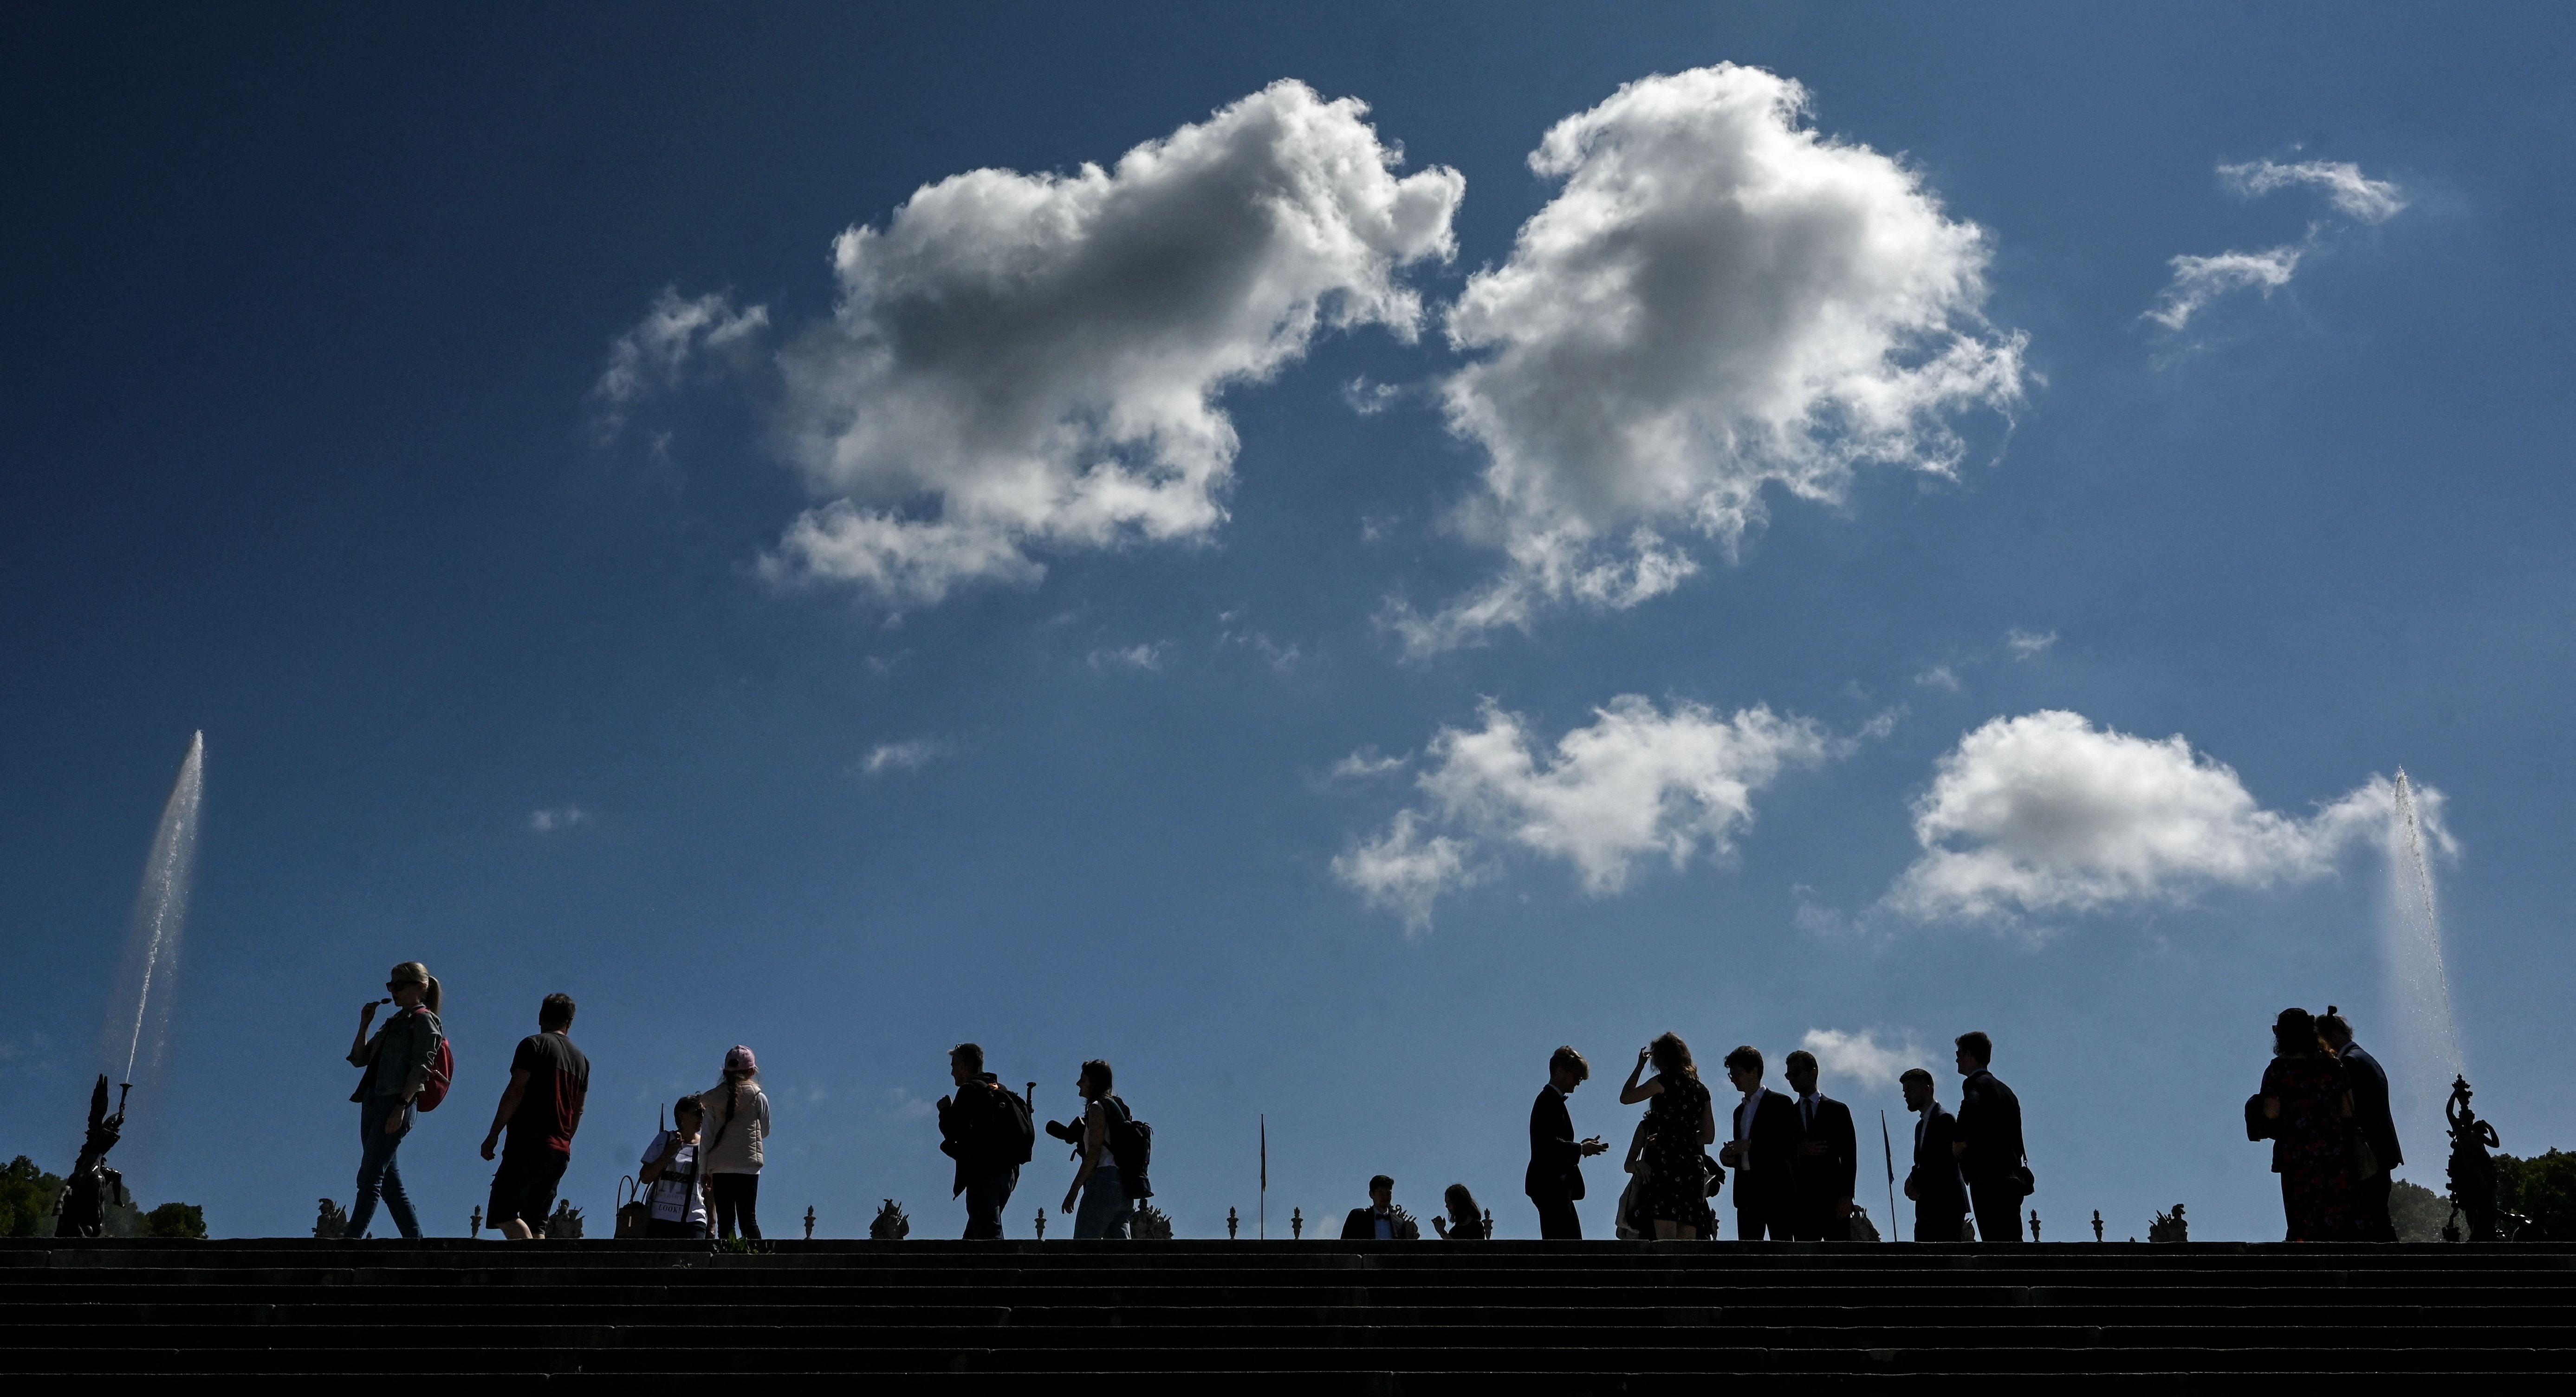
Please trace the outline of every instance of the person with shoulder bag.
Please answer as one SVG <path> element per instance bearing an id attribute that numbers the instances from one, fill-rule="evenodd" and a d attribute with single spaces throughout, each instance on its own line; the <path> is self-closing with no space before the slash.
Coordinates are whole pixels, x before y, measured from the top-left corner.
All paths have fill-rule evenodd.
<path id="1" fill-rule="evenodd" d="M 1018 1181 L 1020 1166 L 1031 1160 L 1035 1130 L 1028 1104 L 984 1068 L 984 1051 L 975 1043 L 961 1043 L 949 1052 L 954 1094 L 939 1098 L 937 1112 L 942 1138 L 940 1149 L 956 1161 L 952 1194 L 964 1194 L 968 1216 L 964 1239 L 1000 1239 L 1003 1235 L 1002 1214 Z"/>
<path id="2" fill-rule="evenodd" d="M 714 1220 L 712 1236 L 729 1239 L 738 1235 L 755 1241 L 763 1238 L 756 1217 L 756 1202 L 765 1141 L 770 1131 L 770 1105 L 757 1079 L 758 1068 L 751 1048 L 737 1044 L 726 1053 L 722 1084 L 697 1097 L 714 1123 L 706 1151 L 706 1171 L 710 1177 Z"/>
<path id="3" fill-rule="evenodd" d="M 442 1001 L 440 984 L 419 961 L 395 965 L 387 983 L 388 998 L 364 1004 L 348 1061 L 366 1070 L 351 1100 L 361 1105 L 362 1155 L 352 1204 L 343 1235 L 353 1240 L 365 1237 L 379 1199 L 404 1239 L 418 1239 L 422 1235 L 396 1166 L 396 1152 L 416 1120 L 416 1111 L 433 1108 L 444 1094 L 450 1070 L 438 1010 Z M 381 1004 L 395 1003 L 397 1010 L 371 1040 L 367 1032 Z"/>
<path id="4" fill-rule="evenodd" d="M 1062 1212 L 1074 1213 L 1079 1199 L 1073 1235 L 1076 1240 L 1127 1239 L 1135 1201 L 1152 1195 L 1145 1173 L 1151 1128 L 1134 1121 L 1123 1101 L 1113 1094 L 1113 1068 L 1104 1060 L 1083 1063 L 1077 1086 L 1087 1105 L 1079 1127 L 1049 1129 L 1075 1142 L 1081 1166 L 1063 1201 Z"/>
<path id="5" fill-rule="evenodd" d="M 644 1234 L 647 1238 L 702 1239 L 707 1235 L 706 1180 L 699 1137 L 705 1111 L 697 1097 L 682 1097 L 674 1107 L 672 1128 L 662 1131 L 645 1154 L 638 1176 L 647 1188 L 650 1211 Z"/>

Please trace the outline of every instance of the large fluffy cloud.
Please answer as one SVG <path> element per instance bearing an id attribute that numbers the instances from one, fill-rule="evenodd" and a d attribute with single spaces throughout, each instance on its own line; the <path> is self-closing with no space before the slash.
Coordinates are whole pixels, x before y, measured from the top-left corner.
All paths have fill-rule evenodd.
<path id="1" fill-rule="evenodd" d="M 1449 424 L 1490 456 L 1471 524 L 1506 549 L 1510 563 L 1497 583 L 1430 618 L 1400 612 L 1395 621 L 1415 651 L 1455 644 L 1493 626 L 1523 624 L 1541 603 L 1571 598 L 1616 608 L 1674 588 L 1696 565 L 1666 534 L 1689 530 L 1730 543 L 1761 517 L 1766 485 L 1820 501 L 1838 498 L 1855 466 L 1875 461 L 1948 473 L 1964 449 L 1948 423 L 1961 408 L 2012 405 L 2023 387 L 2022 338 L 1989 332 L 1978 319 L 1989 249 L 1981 229 L 1948 217 L 1916 171 L 1874 150 L 1825 138 L 1801 124 L 1807 97 L 1800 84 L 1756 69 L 1723 65 L 1637 81 L 1551 129 L 1529 163 L 1564 189 L 1522 228 L 1508 262 L 1473 276 L 1445 322 L 1454 345 L 1482 356 L 1443 385 Z"/>
<path id="2" fill-rule="evenodd" d="M 1588 891 L 1602 895 L 1623 887 L 1634 860 L 1659 854 L 1678 869 L 1701 849 L 1723 854 L 1753 818 L 1752 797 L 1789 767 L 1826 758 L 1835 744 L 1817 724 L 1756 706 L 1725 717 L 1697 704 L 1677 703 L 1666 712 L 1641 696 L 1627 694 L 1596 710 L 1593 723 L 1572 730 L 1543 750 L 1524 719 L 1489 702 L 1476 729 L 1442 727 L 1427 746 L 1417 784 L 1426 804 L 1400 811 L 1382 835 L 1357 843 L 1333 863 L 1337 876 L 1377 904 L 1404 913 L 1415 926 L 1426 924 L 1433 899 L 1475 877 L 1474 855 L 1481 841 L 1497 841 L 1572 864 Z"/>
<path id="3" fill-rule="evenodd" d="M 1216 399 L 1227 386 L 1262 379 L 1302 354 L 1321 329 L 1375 324 L 1412 337 L 1422 308 L 1395 273 L 1411 261 L 1449 257 L 1462 177 L 1440 167 L 1397 178 L 1398 150 L 1380 141 L 1356 99 L 1326 101 L 1303 84 L 1285 80 L 1102 166 L 1064 174 L 974 170 L 920 189 L 881 227 L 852 227 L 833 246 L 841 299 L 833 323 L 796 339 L 783 354 L 785 442 L 824 503 L 795 522 L 771 563 L 775 574 L 846 580 L 895 604 L 932 602 L 966 579 L 1034 577 L 1042 550 L 1201 537 L 1220 523 L 1237 437 Z"/>
<path id="4" fill-rule="evenodd" d="M 1921 917 L 2005 918 L 2027 913 L 2082 912 L 2119 904 L 2181 901 L 2209 887 L 2254 888 L 2321 877 L 2348 847 L 2384 838 L 2392 809 L 2391 784 L 2379 776 L 2304 817 L 2263 809 L 2230 767 L 2194 750 L 2181 735 L 2153 741 L 2096 726 L 2076 712 L 2045 711 L 1987 722 L 1940 759 L 1932 785 L 1914 806 L 1914 832 L 1925 851 L 1888 896 L 1896 909 Z M 2440 793 L 2426 790 L 2419 797 L 2434 839 L 2442 842 Z"/>

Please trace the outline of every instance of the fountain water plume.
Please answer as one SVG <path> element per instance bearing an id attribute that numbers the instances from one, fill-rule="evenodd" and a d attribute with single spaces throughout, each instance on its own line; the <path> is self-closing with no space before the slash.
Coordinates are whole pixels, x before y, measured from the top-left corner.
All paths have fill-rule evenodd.
<path id="1" fill-rule="evenodd" d="M 203 789 L 203 733 L 195 733 L 158 824 L 138 890 L 102 1054 L 111 1063 L 122 1060 L 124 1083 L 157 1075 L 166 1048 L 176 974 L 198 835 Z"/>
<path id="2" fill-rule="evenodd" d="M 2437 1108 L 2452 1079 L 2466 1070 L 2456 1023 L 2426 832 L 2416 791 L 2402 766 L 2394 778 L 2388 845 L 2390 872 L 2384 943 L 2403 1054 L 2391 1073 L 2401 1099 L 2401 1121 L 2420 1119 Z"/>

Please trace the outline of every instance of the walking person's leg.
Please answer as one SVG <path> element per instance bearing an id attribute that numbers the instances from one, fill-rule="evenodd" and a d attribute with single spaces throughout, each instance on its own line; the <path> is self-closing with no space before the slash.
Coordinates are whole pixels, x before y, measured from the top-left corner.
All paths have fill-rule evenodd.
<path id="1" fill-rule="evenodd" d="M 1077 1240 L 1093 1240 L 1125 1236 L 1128 1204 L 1118 1170 L 1112 1165 L 1097 1166 L 1084 1185 L 1074 1220 L 1073 1238 Z"/>
<path id="2" fill-rule="evenodd" d="M 1980 1241 L 2017 1242 L 2022 1240 L 2019 1206 L 2022 1196 L 2013 1182 L 1998 1181 L 1990 1183 L 1970 1185 Z"/>
<path id="3" fill-rule="evenodd" d="M 731 1176 L 738 1180 L 736 1203 L 739 1223 L 742 1235 L 749 1240 L 758 1241 L 763 1239 L 756 1215 L 756 1204 L 760 1176 L 756 1172 Z"/>
<path id="4" fill-rule="evenodd" d="M 989 1173 L 970 1182 L 966 1191 L 968 1218 L 965 1239 L 999 1239 L 1004 1236 L 1002 1216 L 1016 1183 L 1017 1168 L 1011 1167 Z"/>
<path id="5" fill-rule="evenodd" d="M 401 1185 L 394 1157 L 408 1129 L 389 1135 L 385 1129 L 386 1121 L 408 1108 L 388 1096 L 365 1101 L 361 1114 L 362 1155 L 345 1237 L 354 1240 L 365 1236 L 380 1197 L 398 1231 L 407 1238 L 420 1237 L 416 1218 Z"/>

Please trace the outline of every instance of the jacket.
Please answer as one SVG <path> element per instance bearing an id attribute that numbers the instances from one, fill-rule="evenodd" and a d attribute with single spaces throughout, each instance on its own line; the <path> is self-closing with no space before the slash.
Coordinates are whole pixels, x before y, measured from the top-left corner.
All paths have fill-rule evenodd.
<path id="1" fill-rule="evenodd" d="M 410 1099 L 426 1083 L 444 1032 L 436 1015 L 424 1005 L 396 1012 L 366 1045 L 350 1054 L 348 1061 L 367 1070 L 350 1101 L 363 1102 L 371 1096 Z"/>

